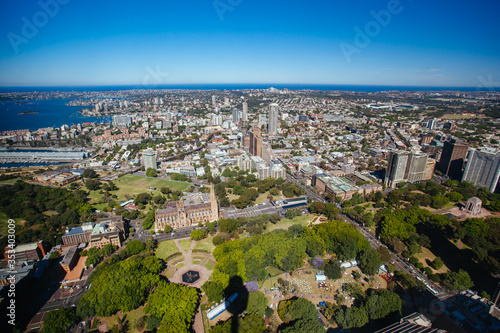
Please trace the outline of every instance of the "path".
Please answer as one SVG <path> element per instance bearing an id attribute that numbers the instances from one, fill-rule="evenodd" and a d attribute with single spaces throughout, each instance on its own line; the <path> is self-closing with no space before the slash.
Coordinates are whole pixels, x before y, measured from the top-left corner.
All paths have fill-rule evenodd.
<path id="1" fill-rule="evenodd" d="M 189 251 L 186 253 L 182 248 L 179 243 L 180 239 L 175 239 L 174 242 L 182 254 L 184 258 L 185 266 L 179 269 L 175 272 L 173 277 L 169 280 L 174 283 L 179 283 L 187 285 L 193 287 L 200 288 L 209 278 L 213 270 L 209 270 L 203 266 L 208 259 L 212 258 L 216 259 L 210 254 L 207 254 L 206 257 L 200 265 L 194 265 L 192 262 L 192 251 L 195 245 L 195 241 L 192 241 Z M 195 333 L 203 333 L 204 329 L 201 311 L 201 303 L 197 310 L 193 326 Z M 193 270 L 199 272 L 200 278 L 195 282 L 191 284 L 187 284 L 182 281 L 182 275 L 190 270 Z"/>

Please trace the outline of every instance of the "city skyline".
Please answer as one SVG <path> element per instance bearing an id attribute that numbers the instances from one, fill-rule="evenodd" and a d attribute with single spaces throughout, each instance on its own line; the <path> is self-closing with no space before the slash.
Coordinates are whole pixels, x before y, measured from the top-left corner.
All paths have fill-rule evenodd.
<path id="1" fill-rule="evenodd" d="M 0 49 L 0 86 L 44 86 L 140 84 L 146 86 L 165 84 L 238 83 L 325 84 L 474 87 L 489 88 L 500 86 L 500 45 L 494 42 L 500 25 L 495 16 L 500 8 L 500 3 L 491 1 L 458 5 L 450 1 L 435 3 L 428 1 L 388 1 L 377 3 L 362 0 L 357 3 L 328 2 L 314 5 L 296 2 L 197 1 L 193 3 L 154 1 L 136 7 L 133 2 L 107 3 L 49 0 L 31 3 L 9 3 L 2 1 L 0 14 L 2 39 Z"/>

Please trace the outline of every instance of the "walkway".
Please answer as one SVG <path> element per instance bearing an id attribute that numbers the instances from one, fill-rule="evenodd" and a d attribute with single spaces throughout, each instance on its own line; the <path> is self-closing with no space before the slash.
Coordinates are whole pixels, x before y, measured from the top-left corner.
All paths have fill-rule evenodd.
<path id="1" fill-rule="evenodd" d="M 193 287 L 200 288 L 208 280 L 210 276 L 213 271 L 208 269 L 203 266 L 208 259 L 214 258 L 211 254 L 207 254 L 206 257 L 200 265 L 196 265 L 192 263 L 192 252 L 195 245 L 195 241 L 192 241 L 189 251 L 186 253 L 182 248 L 179 243 L 180 239 L 175 239 L 174 242 L 178 248 L 184 258 L 185 266 L 176 270 L 173 277 L 169 280 L 174 283 L 178 283 L 187 285 Z M 193 327 L 195 332 L 199 333 L 203 333 L 204 329 L 202 317 L 201 312 L 201 303 L 197 310 Z M 187 284 L 182 281 L 182 275 L 190 270 L 193 270 L 199 272 L 200 278 L 195 282 L 191 284 Z"/>

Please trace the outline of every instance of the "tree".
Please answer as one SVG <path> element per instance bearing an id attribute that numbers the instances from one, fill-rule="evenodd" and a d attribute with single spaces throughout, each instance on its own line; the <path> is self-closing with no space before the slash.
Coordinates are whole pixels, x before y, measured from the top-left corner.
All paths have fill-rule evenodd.
<path id="1" fill-rule="evenodd" d="M 155 209 L 151 210 L 141 224 L 142 228 L 145 230 L 146 230 L 150 229 L 153 225 L 155 221 Z"/>
<path id="2" fill-rule="evenodd" d="M 324 267 L 324 272 L 325 274 L 328 278 L 333 280 L 338 279 L 342 276 L 341 265 L 340 267 L 340 262 L 337 260 L 330 259 L 326 265 Z"/>
<path id="3" fill-rule="evenodd" d="M 206 234 L 204 230 L 200 229 L 195 229 L 197 230 L 193 230 L 190 236 L 191 239 L 196 241 L 199 240 L 204 239 L 206 236 Z"/>
<path id="4" fill-rule="evenodd" d="M 246 311 L 248 313 L 253 313 L 259 317 L 259 319 L 263 317 L 268 304 L 268 300 L 267 299 L 263 293 L 257 290 L 248 293 L 248 301 Z"/>
<path id="5" fill-rule="evenodd" d="M 466 271 L 465 271 L 461 269 L 457 272 L 453 272 L 446 274 L 444 284 L 448 289 L 452 291 L 457 290 L 462 291 L 470 288 L 474 286 L 474 284 L 469 275 Z"/>
<path id="6" fill-rule="evenodd" d="M 355 259 L 358 251 L 357 241 L 355 239 L 348 237 L 346 237 L 339 245 L 337 249 L 337 254 L 339 259 L 343 261 L 345 261 Z"/>
<path id="7" fill-rule="evenodd" d="M 270 222 L 274 224 L 275 224 L 281 220 L 281 215 L 278 213 L 274 213 L 270 215 Z"/>
<path id="8" fill-rule="evenodd" d="M 324 265 L 324 262 L 322 258 L 320 257 L 314 257 L 313 262 L 312 260 L 312 265 L 317 269 L 322 269 Z"/>
<path id="9" fill-rule="evenodd" d="M 152 198 L 150 194 L 148 193 L 139 193 L 134 200 L 134 203 L 137 204 L 141 204 L 146 205 L 149 203 Z"/>
<path id="10" fill-rule="evenodd" d="M 97 178 L 100 176 L 92 169 L 85 169 L 83 173 L 82 174 L 82 178 Z"/>
<path id="11" fill-rule="evenodd" d="M 361 327 L 368 323 L 369 319 L 368 314 L 364 308 L 358 308 L 354 306 L 348 308 L 343 308 L 339 310 L 335 313 L 334 318 L 338 325 L 344 329 L 355 328 Z"/>
<path id="12" fill-rule="evenodd" d="M 148 168 L 146 171 L 146 176 L 151 177 L 157 177 L 157 172 L 156 170 L 152 168 Z"/>
<path id="13" fill-rule="evenodd" d="M 368 314 L 370 319 L 374 320 L 386 317 L 389 314 L 395 311 L 401 311 L 402 305 L 402 301 L 400 297 L 396 294 L 388 290 L 380 289 L 382 290 L 376 290 L 370 289 L 371 293 L 365 301 L 364 306 Z"/>
<path id="14" fill-rule="evenodd" d="M 218 283 L 212 281 L 208 281 L 203 284 L 201 288 L 207 296 L 210 303 L 211 302 L 217 302 L 224 298 L 224 290 L 223 286 Z"/>
<path id="15" fill-rule="evenodd" d="M 99 180 L 95 179 L 88 179 L 85 183 L 86 188 L 91 191 L 98 190 L 100 187 L 101 183 Z"/>
<path id="16" fill-rule="evenodd" d="M 59 309 L 48 312 L 44 320 L 43 324 L 42 333 L 52 333 L 69 332 L 70 327 L 78 322 L 80 318 L 77 316 L 76 311 L 74 307 L 65 307 Z"/>
<path id="17" fill-rule="evenodd" d="M 431 196 L 431 207 L 435 209 L 440 209 L 444 207 L 445 205 L 449 203 L 449 199 L 446 197 L 442 195 Z"/>
<path id="18" fill-rule="evenodd" d="M 169 225 L 165 225 L 164 231 L 165 233 L 169 233 L 173 230 L 171 226 Z"/>
<path id="19" fill-rule="evenodd" d="M 126 247 L 132 256 L 141 252 L 146 248 L 145 244 L 138 240 L 134 240 L 130 242 L 126 245 Z"/>
<path id="20" fill-rule="evenodd" d="M 374 275 L 378 273 L 379 269 L 382 264 L 380 253 L 376 250 L 372 249 L 367 249 L 361 253 L 359 262 L 359 266 L 363 273 L 370 275 Z"/>
<path id="21" fill-rule="evenodd" d="M 436 257 L 432 263 L 431 265 L 432 267 L 433 268 L 437 270 L 441 269 L 444 265 L 444 264 L 443 260 L 439 257 Z"/>
<path id="22" fill-rule="evenodd" d="M 392 259 L 391 253 L 390 252 L 387 247 L 383 246 L 382 246 L 377 249 L 377 251 L 380 253 L 381 259 L 384 263 L 390 262 Z"/>

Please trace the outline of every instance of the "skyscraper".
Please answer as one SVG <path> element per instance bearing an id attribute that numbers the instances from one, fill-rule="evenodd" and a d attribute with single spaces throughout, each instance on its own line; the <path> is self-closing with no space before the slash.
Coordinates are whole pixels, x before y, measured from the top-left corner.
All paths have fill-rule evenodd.
<path id="1" fill-rule="evenodd" d="M 390 187 L 394 187 L 399 182 L 405 181 L 405 172 L 409 157 L 410 156 L 408 152 L 391 152 L 389 156 L 388 163 L 386 171 L 385 179 L 384 181 L 386 185 Z"/>
<path id="2" fill-rule="evenodd" d="M 248 122 L 248 105 L 246 101 L 244 103 L 243 101 L 242 108 L 242 121 L 244 122 Z"/>
<path id="3" fill-rule="evenodd" d="M 238 109 L 233 109 L 233 113 L 232 111 L 233 117 L 233 123 L 238 123 L 240 120 L 241 115 L 241 111 L 237 110 Z"/>
<path id="4" fill-rule="evenodd" d="M 278 117 L 279 105 L 275 103 L 271 103 L 269 107 L 270 108 L 269 113 L 269 120 L 268 131 L 269 135 L 275 135 L 277 134 L 278 124 Z"/>
<path id="5" fill-rule="evenodd" d="M 468 146 L 464 144 L 456 142 L 448 142 L 448 141 L 444 143 L 443 149 L 440 160 L 438 165 L 438 169 L 444 174 L 445 174 L 451 178 L 457 179 L 461 179 L 464 162 L 467 155 Z"/>
<path id="6" fill-rule="evenodd" d="M 143 153 L 143 163 L 146 171 L 150 168 L 155 169 L 156 171 L 157 167 L 156 157 L 156 153 L 154 150 L 150 149 L 149 149 L 144 152 Z"/>
<path id="7" fill-rule="evenodd" d="M 216 96 L 214 95 L 212 95 L 212 106 L 214 106 L 215 108 L 216 102 Z"/>
<path id="8" fill-rule="evenodd" d="M 495 191 L 500 175 L 500 154 L 496 154 L 477 150 L 471 150 L 468 155 L 465 169 L 462 177 L 462 181 L 468 181 L 479 187 L 486 187 L 491 192 Z"/>

